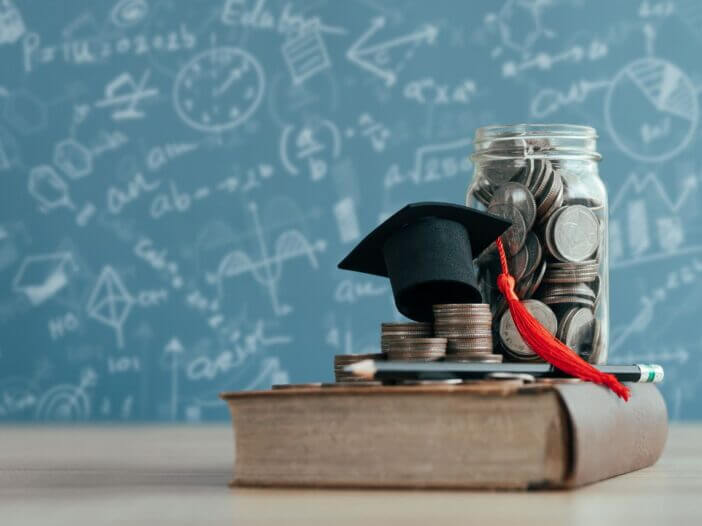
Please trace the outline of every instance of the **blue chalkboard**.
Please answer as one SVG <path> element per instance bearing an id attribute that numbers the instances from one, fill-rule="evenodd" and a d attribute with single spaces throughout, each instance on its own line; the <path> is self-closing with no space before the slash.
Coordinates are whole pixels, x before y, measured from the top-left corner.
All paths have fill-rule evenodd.
<path id="1" fill-rule="evenodd" d="M 664 391 L 672 418 L 699 418 L 702 288 L 702 223 L 700 219 L 699 93 L 701 84 L 702 4 L 696 0 L 660 1 L 509 0 L 470 2 L 455 0 L 138 0 L 82 1 L 0 0 L 0 420 L 208 420 L 228 417 L 216 395 L 221 390 L 267 388 L 271 383 L 331 380 L 333 354 L 372 352 L 379 348 L 378 322 L 398 317 L 385 280 L 337 271 L 335 266 L 361 236 L 407 202 L 425 200 L 463 202 L 473 167 L 468 159 L 474 130 L 481 125 L 517 122 L 562 122 L 595 126 L 600 135 L 601 171 L 610 193 L 612 363 L 657 362 L 666 367 Z"/>

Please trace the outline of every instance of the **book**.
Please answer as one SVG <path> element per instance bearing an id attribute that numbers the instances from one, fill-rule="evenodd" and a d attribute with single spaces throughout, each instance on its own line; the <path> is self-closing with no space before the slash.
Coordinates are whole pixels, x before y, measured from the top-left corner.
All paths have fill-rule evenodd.
<path id="1" fill-rule="evenodd" d="M 628 384 L 633 395 L 626 403 L 604 388 L 590 383 L 550 382 L 519 385 L 509 381 L 487 381 L 457 385 L 317 386 L 221 394 L 228 403 L 233 420 L 235 441 L 234 485 L 245 486 L 526 489 L 576 487 L 650 466 L 660 457 L 667 437 L 667 411 L 661 394 L 654 384 Z"/>

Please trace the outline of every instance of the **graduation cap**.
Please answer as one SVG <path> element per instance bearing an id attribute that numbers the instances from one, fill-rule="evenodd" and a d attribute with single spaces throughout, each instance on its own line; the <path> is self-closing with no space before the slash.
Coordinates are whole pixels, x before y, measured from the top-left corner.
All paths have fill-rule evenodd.
<path id="1" fill-rule="evenodd" d="M 398 310 L 408 318 L 419 321 L 433 321 L 432 305 L 436 304 L 457 303 L 481 303 L 482 298 L 478 288 L 473 265 L 473 256 L 479 254 L 510 226 L 510 222 L 496 216 L 460 205 L 436 202 L 421 202 L 407 205 L 389 218 L 364 238 L 337 266 L 341 269 L 389 277 Z"/>

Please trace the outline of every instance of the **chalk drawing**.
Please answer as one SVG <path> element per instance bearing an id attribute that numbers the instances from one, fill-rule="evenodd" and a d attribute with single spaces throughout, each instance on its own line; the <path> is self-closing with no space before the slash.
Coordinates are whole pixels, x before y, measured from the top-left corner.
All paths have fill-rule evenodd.
<path id="1" fill-rule="evenodd" d="M 334 299 L 337 303 L 341 303 L 354 304 L 364 298 L 374 297 L 386 294 L 389 290 L 387 285 L 383 285 L 369 281 L 358 282 L 350 279 L 340 281 L 335 290 Z"/>
<path id="2" fill-rule="evenodd" d="M 374 151 L 379 153 L 385 150 L 387 143 L 391 136 L 390 130 L 383 124 L 376 119 L 366 111 L 359 116 L 357 120 L 360 136 L 368 139 Z M 345 130 L 345 136 L 350 139 L 356 135 L 356 128 L 350 127 Z"/>
<path id="3" fill-rule="evenodd" d="M 361 68 L 382 79 L 387 86 L 393 86 L 396 82 L 398 74 L 412 57 L 418 47 L 422 44 L 434 44 L 439 31 L 437 27 L 432 25 L 427 25 L 417 31 L 376 44 L 368 45 L 368 41 L 386 25 L 386 17 L 377 17 L 371 20 L 370 26 L 351 46 L 346 53 L 347 59 Z M 395 51 L 402 54 L 390 64 Z"/>
<path id="4" fill-rule="evenodd" d="M 455 141 L 421 146 L 415 151 L 413 168 L 406 174 L 401 173 L 397 164 L 392 164 L 385 176 L 384 186 L 388 189 L 400 184 L 411 182 L 415 185 L 435 182 L 454 177 L 460 173 L 468 174 L 472 166 L 465 154 L 472 145 L 472 139 L 460 139 Z"/>
<path id="5" fill-rule="evenodd" d="M 83 205 L 80 211 L 76 215 L 76 224 L 81 227 L 85 227 L 90 221 L 97 211 L 96 207 L 92 202 L 88 202 Z"/>
<path id="6" fill-rule="evenodd" d="M 237 26 L 259 30 L 275 31 L 284 35 L 299 33 L 306 27 L 315 27 L 321 32 L 339 35 L 345 34 L 346 30 L 342 27 L 326 25 L 319 16 L 310 17 L 305 16 L 304 12 L 310 9 L 307 4 L 302 9 L 302 13 L 294 12 L 294 9 L 300 9 L 291 3 L 285 3 L 279 13 L 273 10 L 278 7 L 269 7 L 266 0 L 225 0 L 220 19 L 223 24 L 230 26 Z"/>
<path id="7" fill-rule="evenodd" d="M 348 197 L 338 201 L 334 206 L 333 211 L 336 220 L 340 238 L 343 243 L 348 243 L 357 240 L 360 236 L 360 229 L 356 211 L 356 207 L 352 198 Z"/>
<path id="8" fill-rule="evenodd" d="M 309 24 L 302 27 L 299 32 L 288 37 L 282 47 L 282 53 L 294 84 L 301 84 L 307 79 L 329 68 L 331 64 L 326 47 L 317 24 Z"/>
<path id="9" fill-rule="evenodd" d="M 177 28 L 163 33 L 155 32 L 149 34 L 141 33 L 127 35 L 120 31 L 102 35 L 96 28 L 94 34 L 84 38 L 75 37 L 69 32 L 60 43 L 43 45 L 41 35 L 35 32 L 28 32 L 21 38 L 24 72 L 29 73 L 36 70 L 37 66 L 48 64 L 58 61 L 69 65 L 78 66 L 104 64 L 114 57 L 115 61 L 123 60 L 127 56 L 141 56 L 154 53 L 171 54 L 194 48 L 197 44 L 197 38 L 188 28 L 185 23 L 180 23 Z"/>
<path id="10" fill-rule="evenodd" d="M 633 172 L 628 175 L 623 184 L 613 197 L 610 209 L 610 226 L 612 246 L 611 270 L 616 270 L 668 258 L 702 251 L 702 240 L 686 243 L 686 217 L 695 212 L 699 183 L 697 176 L 693 174 L 681 178 L 677 195 L 673 197 L 660 180 L 659 176 L 653 171 L 643 175 Z"/>
<path id="11" fill-rule="evenodd" d="M 55 252 L 55 253 L 35 255 L 25 257 L 12 282 L 12 287 L 15 292 L 24 294 L 33 306 L 40 305 L 55 295 L 68 284 L 71 273 L 79 270 L 70 252 Z"/>
<path id="12" fill-rule="evenodd" d="M 21 377 L 11 377 L 0 380 L 0 417 L 17 417 L 33 410 L 36 405 L 38 398 L 36 391 L 36 387 L 29 379 Z"/>
<path id="13" fill-rule="evenodd" d="M 254 203 L 249 203 L 249 209 L 253 218 L 255 231 L 260 253 L 260 259 L 253 259 L 243 250 L 234 250 L 226 254 L 220 262 L 216 271 L 206 275 L 206 280 L 217 287 L 219 298 L 223 296 L 223 282 L 225 278 L 235 277 L 248 273 L 252 275 L 257 282 L 265 287 L 269 295 L 274 313 L 278 316 L 288 315 L 292 310 L 292 306 L 280 302 L 278 288 L 282 273 L 283 262 L 301 257 L 307 257 L 310 264 L 314 269 L 318 269 L 317 253 L 322 252 L 326 249 L 326 243 L 322 240 L 312 243 L 298 230 L 292 229 L 286 231 L 277 236 L 272 256 L 270 256 L 258 214 L 258 206 Z"/>
<path id="14" fill-rule="evenodd" d="M 18 9 L 11 0 L 0 0 L 0 45 L 5 44 L 13 44 L 23 35 L 26 29 L 22 16 Z"/>
<path id="15" fill-rule="evenodd" d="M 156 171 L 171 162 L 180 157 L 198 150 L 199 145 L 195 143 L 168 143 L 161 146 L 156 146 L 150 149 L 146 157 L 146 166 L 151 171 Z"/>
<path id="16" fill-rule="evenodd" d="M 530 70 L 535 69 L 541 71 L 551 71 L 556 65 L 563 64 L 579 64 L 586 61 L 592 62 L 601 60 L 608 56 L 609 48 L 607 44 L 603 41 L 596 38 L 587 44 L 570 46 L 559 52 L 555 53 L 541 52 L 520 61 L 508 60 L 502 66 L 502 75 L 507 78 L 516 77 Z"/>
<path id="17" fill-rule="evenodd" d="M 106 85 L 103 99 L 99 100 L 95 103 L 95 107 L 100 108 L 114 108 L 111 116 L 113 120 L 117 121 L 143 118 L 145 114 L 138 106 L 142 100 L 157 96 L 159 93 L 158 89 L 153 87 L 149 88 L 147 86 L 150 76 L 150 70 L 146 70 L 141 76 L 137 83 L 130 73 L 122 73 L 116 77 Z"/>
<path id="18" fill-rule="evenodd" d="M 78 179 L 90 175 L 93 169 L 93 159 L 92 154 L 84 145 L 72 138 L 59 141 L 54 148 L 53 160 L 54 164 L 66 174 L 70 179 Z"/>
<path id="19" fill-rule="evenodd" d="M 188 125 L 195 129 L 206 132 L 220 132 L 234 128 L 246 122 L 256 110 L 262 99 L 265 87 L 265 79 L 263 70 L 259 62 L 250 54 L 242 49 L 231 47 L 219 47 L 198 54 L 179 71 L 174 84 L 173 101 L 177 114 Z"/>
<path id="20" fill-rule="evenodd" d="M 306 165 L 311 181 L 318 181 L 326 177 L 329 162 L 340 157 L 342 148 L 342 139 L 337 125 L 328 119 L 315 119 L 314 121 L 297 128 L 291 125 L 285 127 L 281 135 L 279 147 L 281 160 L 286 170 L 293 175 L 298 175 L 302 169 L 302 165 Z"/>
<path id="21" fill-rule="evenodd" d="M 126 288 L 120 276 L 111 266 L 107 265 L 102 270 L 90 295 L 86 308 L 87 314 L 92 318 L 110 327 L 115 331 L 116 341 L 119 348 L 124 347 L 123 326 L 135 302 L 134 299 Z"/>
<path id="22" fill-rule="evenodd" d="M 699 120 L 699 107 L 696 90 L 688 76 L 676 66 L 662 58 L 646 57 L 627 64 L 614 78 L 605 98 L 605 114 L 607 130 L 618 148 L 635 160 L 646 162 L 662 162 L 675 156 L 687 147 L 695 134 Z M 633 113 L 627 109 L 635 105 L 639 110 Z"/>
<path id="23" fill-rule="evenodd" d="M 49 319 L 48 324 L 48 331 L 52 340 L 59 340 L 69 333 L 77 331 L 80 326 L 80 322 L 77 316 L 73 312 L 69 312 L 60 316 Z"/>
<path id="24" fill-rule="evenodd" d="M 478 92 L 476 82 L 470 79 L 467 79 L 456 85 L 450 85 L 446 83 L 439 83 L 434 78 L 426 77 L 421 79 L 410 81 L 404 86 L 403 93 L 404 97 L 420 104 L 436 105 L 459 104 L 467 104 L 473 101 Z"/>
<path id="25" fill-rule="evenodd" d="M 552 39 L 556 37 L 556 32 L 544 25 L 542 18 L 544 9 L 553 4 L 553 0 L 507 0 L 497 13 L 488 13 L 485 18 L 486 24 L 490 27 L 495 26 L 499 34 L 501 44 L 491 52 L 493 57 L 499 56 L 507 49 L 525 56 L 529 55 L 536 43 L 542 39 Z"/>
<path id="26" fill-rule="evenodd" d="M 120 28 L 129 28 L 137 25 L 146 19 L 149 13 L 149 6 L 146 0 L 118 0 L 110 12 L 110 21 L 116 26 Z"/>
<path id="27" fill-rule="evenodd" d="M 93 369 L 87 368 L 82 373 L 79 385 L 65 384 L 60 384 L 51 388 L 40 397 L 36 407 L 35 418 L 41 421 L 84 421 L 89 419 L 91 415 L 91 401 L 87 393 L 88 388 L 96 386 L 97 375 Z"/>
<path id="28" fill-rule="evenodd" d="M 30 194 L 39 204 L 40 210 L 45 213 L 57 208 L 65 207 L 72 210 L 76 208 L 69 194 L 69 189 L 67 184 L 56 172 L 52 166 L 46 165 L 40 165 L 33 168 L 30 172 L 28 180 L 28 190 Z"/>
<path id="29" fill-rule="evenodd" d="M 584 102 L 591 93 L 606 89 L 611 86 L 611 81 L 607 80 L 589 81 L 583 80 L 572 83 L 567 91 L 562 92 L 553 88 L 545 88 L 539 91 L 530 104 L 530 111 L 531 115 L 537 118 L 542 118 L 558 111 L 562 108 L 574 104 Z"/>

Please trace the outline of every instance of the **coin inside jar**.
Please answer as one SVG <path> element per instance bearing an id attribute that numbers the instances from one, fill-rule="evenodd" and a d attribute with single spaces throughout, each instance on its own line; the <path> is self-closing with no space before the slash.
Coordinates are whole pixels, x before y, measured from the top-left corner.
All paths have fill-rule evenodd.
<path id="1" fill-rule="evenodd" d="M 536 201 L 525 185 L 515 182 L 507 182 L 498 188 L 494 193 L 488 207 L 489 212 L 492 206 L 501 205 L 510 205 L 516 208 L 521 214 L 524 220 L 526 231 L 530 230 L 533 225 L 536 218 Z"/>
<path id="2" fill-rule="evenodd" d="M 582 205 L 574 205 L 563 208 L 553 219 L 554 223 L 552 229 L 554 256 L 562 261 L 579 262 L 587 259 L 593 255 L 599 246 L 599 221 L 593 212 L 588 208 Z"/>
<path id="3" fill-rule="evenodd" d="M 501 236 L 504 243 L 506 252 L 511 256 L 515 256 L 524 245 L 526 238 L 527 231 L 524 218 L 519 210 L 514 206 L 507 204 L 496 204 L 488 207 L 488 212 L 499 217 L 509 220 L 512 224 Z M 494 243 L 485 251 L 496 251 L 496 247 Z"/>
<path id="4" fill-rule="evenodd" d="M 499 332 L 500 340 L 507 349 L 521 358 L 532 357 L 538 357 L 523 339 L 519 333 L 509 310 L 507 310 L 501 317 L 499 325 Z M 530 299 L 523 301 L 523 305 L 533 315 L 550 334 L 555 335 L 558 324 L 556 316 L 552 310 L 542 302 L 537 300 Z"/>
<path id="5" fill-rule="evenodd" d="M 594 324 L 595 318 L 593 312 L 588 308 L 573 309 L 573 314 L 568 316 L 567 325 L 562 332 L 563 342 L 577 353 L 582 355 L 591 353 L 594 336 Z"/>

